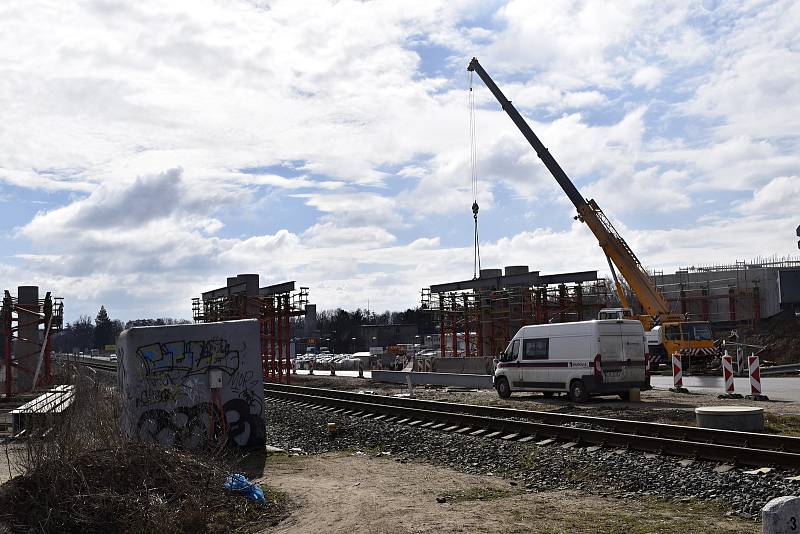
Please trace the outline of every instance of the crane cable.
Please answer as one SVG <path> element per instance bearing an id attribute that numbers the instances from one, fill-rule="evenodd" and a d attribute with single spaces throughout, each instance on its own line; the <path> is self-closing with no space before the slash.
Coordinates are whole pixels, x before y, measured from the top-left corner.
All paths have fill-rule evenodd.
<path id="1" fill-rule="evenodd" d="M 470 177 L 473 201 L 472 206 L 472 210 L 474 222 L 473 263 L 473 279 L 477 279 L 481 268 L 478 223 L 478 218 L 479 206 L 477 202 L 478 187 L 477 168 L 477 159 L 476 136 L 474 104 L 473 77 L 473 72 L 469 70 L 469 95 L 468 99 L 469 115 L 470 141 Z"/>

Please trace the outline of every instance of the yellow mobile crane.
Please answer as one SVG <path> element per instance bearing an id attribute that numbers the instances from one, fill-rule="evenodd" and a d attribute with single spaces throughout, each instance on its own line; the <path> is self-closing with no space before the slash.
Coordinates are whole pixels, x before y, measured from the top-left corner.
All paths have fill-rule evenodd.
<path id="1" fill-rule="evenodd" d="M 653 362 L 666 361 L 666 356 L 676 352 L 709 361 L 718 356 L 719 352 L 714 343 L 709 322 L 702 321 L 688 321 L 681 315 L 672 312 L 669 303 L 628 245 L 593 199 L 585 200 L 555 159 L 534 133 L 531 128 L 474 57 L 466 70 L 475 72 L 489 89 L 518 128 L 574 205 L 578 213 L 576 218 L 586 224 L 598 240 L 608 262 L 622 308 L 601 310 L 601 318 L 634 317 L 621 284 L 617 277 L 615 265 L 637 298 L 645 313 L 635 317 L 643 323 L 651 356 Z"/>

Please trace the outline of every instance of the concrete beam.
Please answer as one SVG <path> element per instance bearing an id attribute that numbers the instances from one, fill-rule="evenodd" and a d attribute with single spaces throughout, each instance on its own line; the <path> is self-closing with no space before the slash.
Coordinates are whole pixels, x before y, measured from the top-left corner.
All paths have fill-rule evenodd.
<path id="1" fill-rule="evenodd" d="M 532 272 L 508 276 L 486 277 L 470 280 L 432 285 L 430 287 L 432 293 L 442 293 L 466 290 L 497 289 L 520 286 L 531 287 L 565 283 L 577 283 L 597 280 L 597 271 L 587 271 L 546 275 L 540 275 L 537 270 Z"/>
<path id="2" fill-rule="evenodd" d="M 295 281 L 290 281 L 263 287 L 259 289 L 259 296 L 270 296 L 272 295 L 289 293 L 295 290 Z"/>
<path id="3" fill-rule="evenodd" d="M 549 275 L 540 275 L 540 285 L 546 285 L 566 283 L 576 283 L 594 281 L 598 280 L 596 269 L 595 271 L 586 271 L 566 273 L 561 273 Z"/>

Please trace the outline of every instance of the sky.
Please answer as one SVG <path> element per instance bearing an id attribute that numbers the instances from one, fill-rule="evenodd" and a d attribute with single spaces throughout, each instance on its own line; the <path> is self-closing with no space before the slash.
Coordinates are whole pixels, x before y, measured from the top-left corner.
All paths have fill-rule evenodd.
<path id="1" fill-rule="evenodd" d="M 473 277 L 468 61 L 475 55 L 586 197 L 595 199 L 648 269 L 664 270 L 765 256 L 797 254 L 800 194 L 800 2 L 476 1 L 130 1 L 93 0 L 77 2 L 5 0 L 0 8 L 0 290 L 32 284 L 63 298 L 68 322 L 105 306 L 112 318 L 191 317 L 191 299 L 238 273 L 259 273 L 263 285 L 294 279 L 320 308 L 399 310 L 418 305 L 422 287 Z M 572 205 L 482 82 L 474 77 L 475 147 L 482 266 L 527 265 L 543 273 L 609 269 L 592 233 L 574 218 Z"/>

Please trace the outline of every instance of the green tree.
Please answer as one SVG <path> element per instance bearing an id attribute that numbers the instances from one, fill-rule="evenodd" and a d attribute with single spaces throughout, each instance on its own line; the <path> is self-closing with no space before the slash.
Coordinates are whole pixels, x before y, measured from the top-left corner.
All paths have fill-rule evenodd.
<path id="1" fill-rule="evenodd" d="M 114 323 L 109 317 L 107 312 L 104 306 L 101 307 L 95 319 L 95 327 L 94 331 L 95 347 L 101 349 L 106 345 L 111 345 L 115 343 Z"/>

